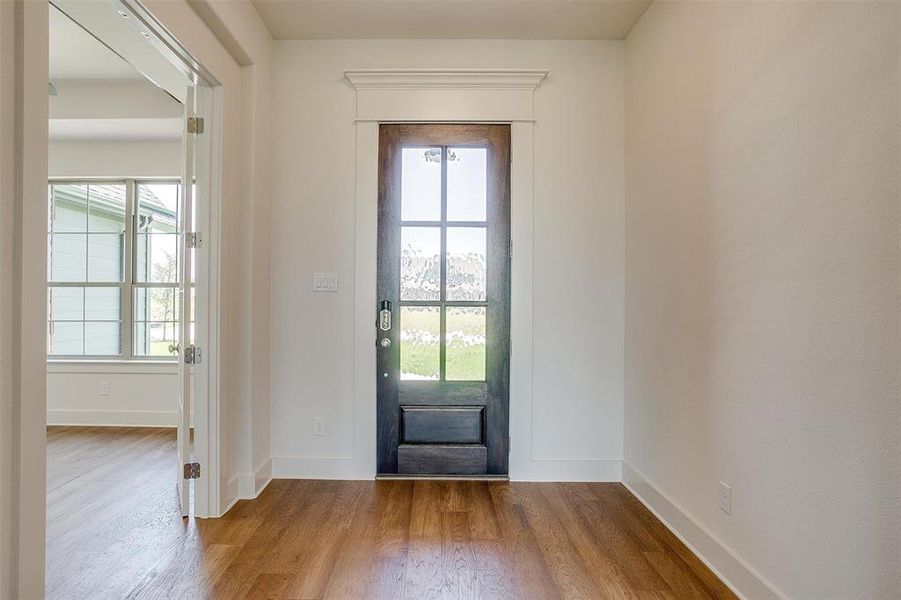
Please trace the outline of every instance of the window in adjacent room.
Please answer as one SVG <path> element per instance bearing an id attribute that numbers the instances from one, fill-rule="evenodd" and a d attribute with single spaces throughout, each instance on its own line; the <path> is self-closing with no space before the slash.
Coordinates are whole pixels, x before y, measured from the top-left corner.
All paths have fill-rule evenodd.
<path id="1" fill-rule="evenodd" d="M 118 181 L 52 181 L 49 186 L 48 255 L 48 353 L 52 358 L 171 359 L 178 354 L 178 291 L 180 214 L 179 209 L 180 184 L 177 180 L 147 181 L 129 179 Z"/>

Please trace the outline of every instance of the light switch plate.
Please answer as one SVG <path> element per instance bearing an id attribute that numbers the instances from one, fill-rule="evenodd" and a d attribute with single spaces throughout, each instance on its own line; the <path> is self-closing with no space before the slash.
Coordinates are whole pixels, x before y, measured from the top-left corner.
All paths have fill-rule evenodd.
<path id="1" fill-rule="evenodd" d="M 317 272 L 313 274 L 313 292 L 334 292 L 338 291 L 338 273 Z"/>

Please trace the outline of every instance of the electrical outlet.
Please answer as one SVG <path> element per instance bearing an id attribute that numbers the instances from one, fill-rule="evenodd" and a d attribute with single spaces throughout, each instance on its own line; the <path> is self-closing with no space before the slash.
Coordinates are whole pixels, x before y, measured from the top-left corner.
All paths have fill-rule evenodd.
<path id="1" fill-rule="evenodd" d="M 727 484 L 721 481 L 720 484 L 719 506 L 721 510 L 727 514 L 731 515 L 732 495 L 732 488 Z"/>
<path id="2" fill-rule="evenodd" d="M 312 427 L 313 435 L 319 436 L 323 436 L 326 434 L 325 421 L 324 417 L 313 417 L 312 422 Z"/>
<path id="3" fill-rule="evenodd" d="M 100 384 L 100 396 L 104 396 L 105 397 L 110 395 L 110 383 L 106 381 L 102 381 Z"/>

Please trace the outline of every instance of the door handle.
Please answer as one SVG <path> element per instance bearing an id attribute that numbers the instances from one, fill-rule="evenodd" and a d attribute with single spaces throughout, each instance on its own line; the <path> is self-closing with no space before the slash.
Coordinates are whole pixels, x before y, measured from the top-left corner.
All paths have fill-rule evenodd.
<path id="1" fill-rule="evenodd" d="M 384 300 L 380 302 L 379 321 L 379 328 L 383 331 L 390 331 L 392 324 L 391 301 Z"/>

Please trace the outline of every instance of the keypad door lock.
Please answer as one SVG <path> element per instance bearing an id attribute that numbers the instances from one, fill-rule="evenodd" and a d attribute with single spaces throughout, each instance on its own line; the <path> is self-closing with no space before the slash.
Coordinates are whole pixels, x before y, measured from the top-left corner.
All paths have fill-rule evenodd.
<path id="1" fill-rule="evenodd" d="M 379 328 L 383 331 L 390 331 L 392 324 L 391 301 L 384 300 L 380 302 L 379 321 Z"/>

